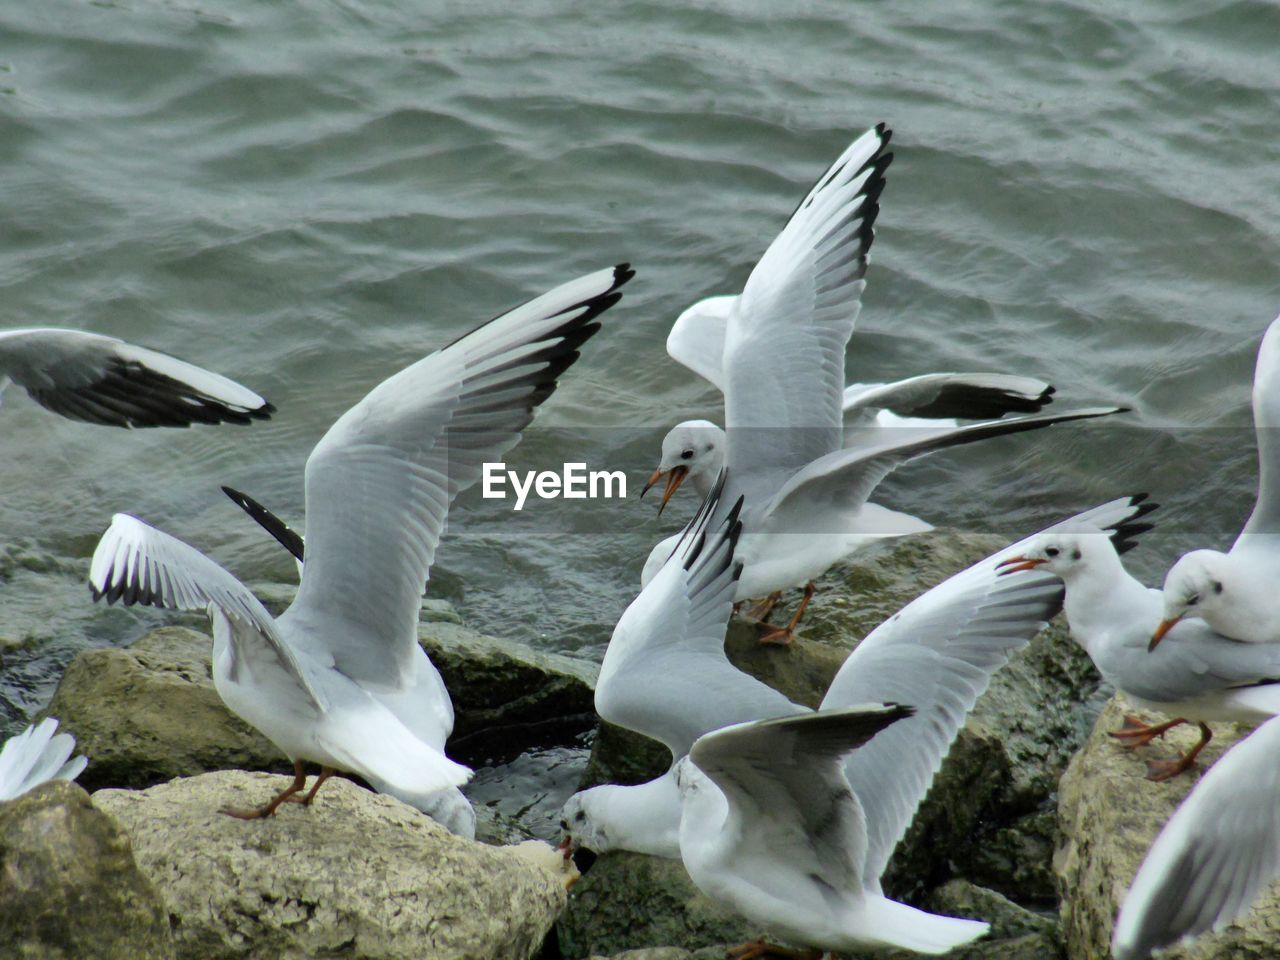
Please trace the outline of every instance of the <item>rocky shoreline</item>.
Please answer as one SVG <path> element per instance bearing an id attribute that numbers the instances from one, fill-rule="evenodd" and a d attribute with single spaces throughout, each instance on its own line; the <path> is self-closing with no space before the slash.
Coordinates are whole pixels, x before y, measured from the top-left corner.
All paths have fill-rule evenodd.
<path id="1" fill-rule="evenodd" d="M 70 665 L 49 707 L 91 761 L 78 786 L 52 783 L 0 809 L 0 942 L 17 944 L 23 957 L 255 958 L 260 957 L 508 957 L 574 960 L 590 957 L 666 960 L 723 955 L 723 945 L 760 935 L 695 891 L 678 862 L 624 853 L 605 854 L 567 896 L 555 857 L 536 864 L 510 843 L 528 832 L 480 807 L 479 843 L 458 838 L 400 802 L 335 777 L 310 809 L 289 805 L 268 822 L 245 823 L 216 814 L 219 806 L 265 798 L 290 765 L 269 742 L 225 710 L 212 686 L 209 637 L 180 626 L 148 633 L 128 648 L 87 650 Z M 1055 622 L 1002 670 L 967 722 L 884 879 L 887 893 L 929 909 L 989 920 L 993 934 L 948 956 L 968 958 L 1103 958 L 1118 905 L 1150 842 L 1194 781 L 1193 775 L 1158 785 L 1144 780 L 1145 760 L 1185 746 L 1177 732 L 1138 751 L 1125 751 L 1106 736 L 1125 708 L 1113 698 L 1090 731 L 1090 700 L 1099 681 L 1088 661 Z M 596 723 L 591 704 L 596 665 L 469 631 L 444 604 L 425 608 L 421 642 L 446 678 L 458 717 L 449 753 L 464 762 L 511 760 L 528 750 L 573 744 Z M 793 648 L 761 647 L 746 624 L 732 624 L 726 647 L 735 664 L 803 703 L 816 704 L 845 655 L 867 631 L 922 591 L 1003 545 L 1000 539 L 942 531 L 889 543 L 829 573 Z M 597 733 L 583 783 L 638 782 L 665 770 L 669 757 L 642 739 L 610 727 Z M 1199 959 L 1273 956 L 1280 934 L 1280 896 L 1272 895 L 1229 931 L 1167 956 Z M 1213 760 L 1243 732 L 1223 727 L 1204 757 Z"/>

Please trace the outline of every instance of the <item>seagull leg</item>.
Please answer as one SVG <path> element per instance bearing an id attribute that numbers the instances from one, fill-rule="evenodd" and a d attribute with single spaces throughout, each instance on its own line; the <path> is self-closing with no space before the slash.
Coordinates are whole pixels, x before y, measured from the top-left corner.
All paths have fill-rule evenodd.
<path id="1" fill-rule="evenodd" d="M 1147 779 L 1154 781 L 1163 781 L 1171 778 L 1191 768 L 1195 763 L 1196 757 L 1210 741 L 1212 737 L 1212 731 L 1204 722 L 1199 723 L 1201 739 L 1184 755 L 1175 760 L 1149 761 Z"/>
<path id="2" fill-rule="evenodd" d="M 1188 721 L 1183 718 L 1178 718 L 1164 723 L 1153 725 L 1146 724 L 1133 715 L 1126 715 L 1124 725 L 1118 729 L 1110 732 L 1109 736 L 1124 741 L 1125 746 L 1132 749 L 1146 744 L 1157 737 L 1161 737 L 1169 730 Z"/>
<path id="3" fill-rule="evenodd" d="M 791 620 L 785 627 L 775 627 L 764 633 L 759 637 L 760 643 L 771 643 L 783 645 L 789 645 L 792 640 L 792 634 L 815 593 L 815 584 L 811 581 L 804 587 L 804 595 Z"/>
<path id="4" fill-rule="evenodd" d="M 288 802 L 293 802 L 308 806 L 311 804 L 320 786 L 331 776 L 336 772 L 335 768 L 327 767 L 322 767 L 321 772 L 306 795 L 302 798 L 295 793 L 287 798 Z"/>
<path id="5" fill-rule="evenodd" d="M 295 777 L 293 782 L 267 804 L 260 808 L 221 808 L 219 812 L 229 816 L 247 820 L 264 818 L 272 815 L 280 805 L 305 787 L 305 771 L 301 760 L 294 760 Z"/>

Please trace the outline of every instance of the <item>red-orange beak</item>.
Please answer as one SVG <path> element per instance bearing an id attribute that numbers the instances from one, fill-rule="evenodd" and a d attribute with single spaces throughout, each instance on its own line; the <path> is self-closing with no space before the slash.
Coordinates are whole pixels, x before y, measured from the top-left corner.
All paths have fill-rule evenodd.
<path id="1" fill-rule="evenodd" d="M 557 850 L 562 856 L 565 861 L 569 861 L 572 857 L 573 850 L 571 837 L 567 834 L 557 847 Z"/>
<path id="2" fill-rule="evenodd" d="M 667 475 L 667 483 L 662 498 L 658 513 L 659 517 L 666 505 L 689 473 L 689 468 L 683 465 L 676 465 L 666 472 L 661 467 L 655 470 L 641 492 L 641 497 L 660 480 L 663 475 Z"/>
<path id="3" fill-rule="evenodd" d="M 1002 576 L 1033 569 L 1038 566 L 1048 562 L 1046 558 L 1029 558 L 1023 555 L 1017 555 L 999 562 L 996 566 Z"/>
<path id="4" fill-rule="evenodd" d="M 1171 619 L 1162 620 L 1154 632 L 1149 643 L 1148 652 L 1154 651 L 1159 644 L 1168 632 L 1182 619 L 1182 615 Z"/>

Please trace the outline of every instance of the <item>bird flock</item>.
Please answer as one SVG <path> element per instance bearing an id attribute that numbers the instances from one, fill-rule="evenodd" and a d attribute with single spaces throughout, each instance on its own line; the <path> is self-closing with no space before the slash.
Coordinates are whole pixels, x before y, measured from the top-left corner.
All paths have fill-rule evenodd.
<path id="1" fill-rule="evenodd" d="M 1258 503 L 1230 551 L 1195 550 L 1174 563 L 1160 591 L 1126 573 L 1121 556 L 1149 526 L 1144 495 L 1122 496 L 1057 522 L 959 572 L 883 621 L 850 653 L 815 711 L 735 668 L 725 656 L 724 635 L 735 612 L 759 623 L 761 643 L 789 644 L 823 571 L 867 544 L 930 529 L 929 522 L 871 502 L 878 483 L 901 464 L 951 447 L 1125 412 L 1110 406 L 1045 413 L 1055 388 L 1032 377 L 999 373 L 926 373 L 894 383 L 846 383 L 846 354 L 860 307 L 891 152 L 883 123 L 857 138 L 813 185 L 735 295 L 706 298 L 679 315 L 666 342 L 671 357 L 723 393 L 724 427 L 698 419 L 671 428 L 644 492 L 663 484 L 659 513 L 686 482 L 702 502 L 681 532 L 656 544 L 645 561 L 640 591 L 615 625 L 594 697 L 601 718 L 659 741 L 671 751 L 671 768 L 648 784 L 598 786 L 572 795 L 561 813 L 564 858 L 624 849 L 681 860 L 697 887 L 774 937 L 819 953 L 882 945 L 938 955 L 986 934 L 986 922 L 931 914 L 884 896 L 880 879 L 965 720 L 997 671 L 1060 611 L 1108 684 L 1170 720 L 1150 726 L 1132 715 L 1111 735 L 1127 746 L 1143 745 L 1178 723 L 1197 722 L 1202 738 L 1186 755 L 1150 763 L 1150 779 L 1167 779 L 1192 768 L 1217 719 L 1263 724 L 1203 777 L 1154 842 L 1116 921 L 1113 956 L 1131 960 L 1239 917 L 1280 869 L 1280 718 L 1280 527 L 1280 318 L 1262 339 L 1252 397 L 1260 467 Z M 300 582 L 293 604 L 276 617 L 227 568 L 134 515 L 116 513 L 93 554 L 88 579 L 94 600 L 208 612 L 213 627 L 213 681 L 226 706 L 263 733 L 294 762 L 295 779 L 257 807 L 221 811 L 246 820 L 272 816 L 286 800 L 310 805 L 333 772 L 353 773 L 465 837 L 475 836 L 475 813 L 461 789 L 472 773 L 444 752 L 454 719 L 450 695 L 416 635 L 422 599 L 451 502 L 512 448 L 636 274 L 625 262 L 570 281 L 493 319 L 377 384 L 320 437 L 304 466 L 305 525 L 301 536 L 246 493 L 223 489 L 298 559 Z M 48 328 L 0 331 L 0 392 L 11 380 L 48 410 L 88 423 L 134 428 L 253 422 L 276 412 L 261 396 L 217 374 L 109 336 Z M 49 718 L 6 742 L 0 756 L 0 801 L 49 779 L 73 779 L 88 762 Z M 804 597 L 786 625 L 766 622 L 783 592 L 801 586 Z M 770 954 L 765 939 L 733 950 L 739 960 Z M 309 790 L 305 762 L 320 765 Z"/>

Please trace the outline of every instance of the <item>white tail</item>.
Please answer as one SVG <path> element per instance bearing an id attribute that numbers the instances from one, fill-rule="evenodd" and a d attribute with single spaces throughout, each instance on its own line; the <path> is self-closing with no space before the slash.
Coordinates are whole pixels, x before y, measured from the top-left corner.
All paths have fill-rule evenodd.
<path id="1" fill-rule="evenodd" d="M 864 930 L 871 933 L 884 945 L 903 948 L 926 954 L 942 954 L 985 935 L 989 929 L 989 924 L 979 921 L 948 917 L 932 914 L 886 898 L 868 895 L 862 906 L 865 919 Z"/>

